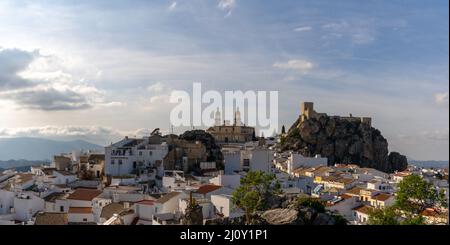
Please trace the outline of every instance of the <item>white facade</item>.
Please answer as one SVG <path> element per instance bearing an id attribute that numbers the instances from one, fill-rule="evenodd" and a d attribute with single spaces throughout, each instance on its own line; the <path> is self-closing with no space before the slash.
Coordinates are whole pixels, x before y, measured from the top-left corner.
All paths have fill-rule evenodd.
<path id="1" fill-rule="evenodd" d="M 271 172 L 274 151 L 268 149 L 260 148 L 256 148 L 254 149 L 245 151 L 245 153 L 241 153 L 242 163 L 243 169 L 244 171 L 248 170 L 253 171 L 262 171 L 267 173 Z M 247 166 L 247 158 L 249 161 L 249 166 Z"/>
<path id="2" fill-rule="evenodd" d="M 219 175 L 216 177 L 210 179 L 209 181 L 210 183 L 215 185 L 227 187 L 233 189 L 237 188 L 240 184 L 241 175 L 235 174 L 231 175 Z"/>
<path id="3" fill-rule="evenodd" d="M 77 176 L 76 174 L 66 175 L 68 174 L 63 174 L 57 171 L 54 171 L 53 173 L 56 178 L 55 179 L 53 183 L 54 184 L 68 184 L 73 182 L 77 180 Z"/>
<path id="4" fill-rule="evenodd" d="M 155 166 L 157 161 L 163 161 L 163 158 L 168 154 L 168 147 L 166 143 L 155 144 L 151 144 L 149 138 L 139 139 L 133 139 L 125 138 L 125 139 L 110 146 L 105 147 L 105 174 L 109 176 L 119 176 L 132 174 L 135 171 L 140 167 L 147 166 Z"/>
<path id="5" fill-rule="evenodd" d="M 337 200 L 337 202 L 330 206 L 327 206 L 326 209 L 332 211 L 332 212 L 336 212 L 343 216 L 345 219 L 349 220 L 353 220 L 354 218 L 354 212 L 353 208 L 357 207 L 357 206 L 361 205 L 357 197 L 351 197 L 351 198 L 341 199 Z"/>
<path id="6" fill-rule="evenodd" d="M 134 209 L 135 213 L 140 220 L 151 222 L 153 218 L 153 216 L 156 212 L 156 206 L 154 201 L 145 200 L 145 201 L 138 202 L 134 204 Z"/>
<path id="7" fill-rule="evenodd" d="M 179 211 L 179 200 L 187 198 L 187 194 L 186 194 L 183 192 L 179 192 L 179 194 L 174 196 L 168 200 L 164 201 L 163 203 L 158 201 L 156 201 L 155 206 L 155 213 L 161 214 L 168 213 L 175 213 Z"/>
<path id="8" fill-rule="evenodd" d="M 327 166 L 328 162 L 328 158 L 320 157 L 322 156 L 318 155 L 315 157 L 305 157 L 298 153 L 291 152 L 288 157 L 286 162 L 287 164 L 287 171 L 289 174 L 293 174 L 293 170 L 300 167 L 310 167 Z"/>
<path id="9" fill-rule="evenodd" d="M 242 210 L 238 209 L 233 203 L 231 199 L 231 195 L 212 195 L 211 197 L 211 201 L 213 204 L 215 208 L 216 213 L 221 215 L 222 213 L 223 217 L 228 217 L 232 218 L 242 216 L 243 214 Z"/>
<path id="10" fill-rule="evenodd" d="M 73 223 L 81 223 L 94 222 L 94 217 L 92 213 L 79 213 L 69 212 L 68 215 L 68 222 Z"/>
<path id="11" fill-rule="evenodd" d="M 0 190 L 0 214 L 7 214 L 11 213 L 11 209 L 14 208 L 14 201 L 15 193 L 13 192 L 1 189 Z"/>
<path id="12" fill-rule="evenodd" d="M 236 170 L 237 171 L 241 171 L 242 170 L 240 160 L 240 152 L 238 151 L 236 152 L 227 152 L 223 154 L 224 158 L 225 171 L 224 171 L 226 175 L 234 174 Z"/>
<path id="13" fill-rule="evenodd" d="M 43 199 L 36 196 L 32 194 L 24 193 L 19 193 L 14 199 L 14 209 L 16 214 L 15 219 L 21 221 L 27 221 L 31 220 L 34 215 L 38 212 L 44 210 L 45 206 L 45 202 Z"/>

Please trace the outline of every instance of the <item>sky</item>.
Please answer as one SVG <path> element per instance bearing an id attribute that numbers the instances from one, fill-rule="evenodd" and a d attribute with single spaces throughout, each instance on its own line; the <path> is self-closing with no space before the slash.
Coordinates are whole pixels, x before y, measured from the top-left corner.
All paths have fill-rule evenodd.
<path id="1" fill-rule="evenodd" d="M 449 160 L 449 2 L 444 0 L 421 1 L 411 0 L 348 0 L 342 1 L 270 0 L 165 0 L 143 1 L 95 0 L 68 1 L 46 0 L 0 0 L 0 137 L 39 137 L 57 139 L 83 139 L 100 144 L 107 144 L 124 136 L 144 135 L 157 128 L 170 132 L 169 111 L 175 106 L 168 101 L 173 90 L 192 90 L 192 83 L 201 82 L 204 90 L 279 90 L 279 125 L 290 127 L 299 115 L 301 101 L 313 101 L 317 111 L 335 115 L 359 115 L 372 117 L 374 126 L 388 139 L 390 151 L 399 151 L 414 160 Z"/>

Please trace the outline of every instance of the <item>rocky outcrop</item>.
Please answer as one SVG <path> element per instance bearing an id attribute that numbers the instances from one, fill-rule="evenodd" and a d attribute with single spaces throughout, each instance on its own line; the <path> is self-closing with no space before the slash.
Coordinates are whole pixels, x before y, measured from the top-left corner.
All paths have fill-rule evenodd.
<path id="1" fill-rule="evenodd" d="M 183 133 L 183 134 L 179 136 L 180 139 L 190 141 L 192 142 L 199 141 L 204 144 L 208 152 L 208 161 L 215 161 L 220 164 L 223 160 L 223 156 L 221 152 L 220 147 L 216 144 L 215 140 L 212 135 L 203 130 L 190 130 L 192 131 L 187 131 Z"/>
<path id="2" fill-rule="evenodd" d="M 261 215 L 261 218 L 265 220 L 268 224 L 273 225 L 303 225 L 304 223 L 302 219 L 300 218 L 299 213 L 297 210 L 293 209 L 272 209 L 274 210 L 269 210 L 265 212 Z"/>
<path id="3" fill-rule="evenodd" d="M 366 124 L 356 121 L 352 121 L 344 120 L 336 117 L 322 116 L 317 119 L 315 118 L 307 119 L 302 122 L 299 118 L 290 129 L 285 137 L 281 142 L 279 148 L 284 151 L 291 150 L 300 152 L 302 155 L 312 157 L 319 154 L 329 159 L 329 166 L 336 163 L 351 164 L 356 164 L 362 167 L 367 167 L 376 169 L 384 172 L 391 173 L 395 171 L 401 171 L 407 169 L 407 162 L 406 157 L 395 152 L 389 154 L 387 141 L 378 130 Z"/>

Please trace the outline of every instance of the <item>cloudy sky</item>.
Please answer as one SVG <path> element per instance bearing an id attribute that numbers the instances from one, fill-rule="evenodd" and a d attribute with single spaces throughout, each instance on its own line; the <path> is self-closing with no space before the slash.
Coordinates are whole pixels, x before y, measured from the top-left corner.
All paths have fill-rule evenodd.
<path id="1" fill-rule="evenodd" d="M 449 48 L 448 1 L 416 1 L 412 0 L 366 1 L 353 0 L 339 1 L 205 0 L 175 1 L 163 0 L 126 2 L 117 0 L 51 1 L 0 0 L 0 137 L 27 136 L 66 139 L 87 139 L 95 143 L 106 144 L 123 136 L 144 134 L 156 127 L 170 130 L 169 111 L 174 105 L 169 103 L 170 91 L 178 89 L 192 89 L 192 82 L 202 82 L 204 89 L 225 90 L 279 90 L 280 124 L 291 125 L 298 115 L 300 101 L 314 101 L 318 111 L 330 114 L 372 116 L 374 126 L 379 129 L 389 141 L 391 150 L 399 151 L 414 159 L 449 160 Z"/>

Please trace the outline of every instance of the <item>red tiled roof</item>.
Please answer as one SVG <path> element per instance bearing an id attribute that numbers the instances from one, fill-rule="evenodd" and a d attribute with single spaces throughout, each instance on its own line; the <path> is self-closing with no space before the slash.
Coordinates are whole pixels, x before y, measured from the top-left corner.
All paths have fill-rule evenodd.
<path id="1" fill-rule="evenodd" d="M 378 194 L 377 194 L 371 198 L 379 201 L 385 201 L 392 197 L 393 196 L 385 193 L 380 193 Z"/>
<path id="2" fill-rule="evenodd" d="M 206 194 L 212 192 L 221 188 L 222 188 L 222 186 L 212 185 L 203 185 L 195 192 L 202 194 Z"/>
<path id="3" fill-rule="evenodd" d="M 352 210 L 365 214 L 369 214 L 371 210 L 372 211 L 374 209 L 370 207 L 365 205 L 361 205 L 361 206 L 355 208 Z"/>
<path id="4" fill-rule="evenodd" d="M 68 213 L 77 213 L 81 214 L 84 213 L 84 214 L 88 213 L 92 213 L 92 208 L 90 207 L 70 207 Z"/>
<path id="5" fill-rule="evenodd" d="M 91 201 L 96 197 L 100 195 L 103 192 L 99 190 L 87 189 L 78 189 L 67 197 L 67 199 L 76 200 Z"/>
<path id="6" fill-rule="evenodd" d="M 354 197 L 352 196 L 347 194 L 343 194 L 340 196 L 344 199 L 349 199 Z"/>

